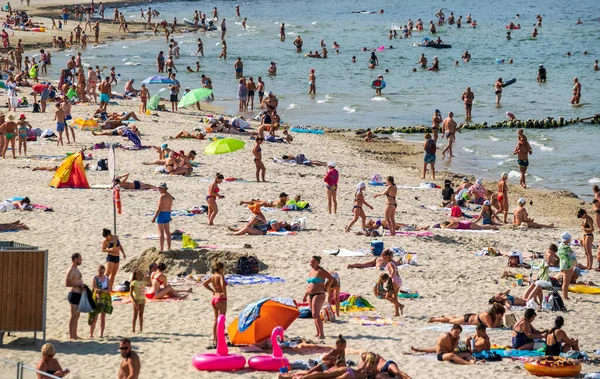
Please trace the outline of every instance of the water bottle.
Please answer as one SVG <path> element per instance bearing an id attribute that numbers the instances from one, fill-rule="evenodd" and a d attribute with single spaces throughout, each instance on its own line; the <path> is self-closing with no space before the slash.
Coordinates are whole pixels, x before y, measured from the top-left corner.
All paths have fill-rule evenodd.
<path id="1" fill-rule="evenodd" d="M 475 351 L 475 339 L 473 338 L 472 337 L 470 341 L 471 349 L 471 353 L 474 353 Z"/>

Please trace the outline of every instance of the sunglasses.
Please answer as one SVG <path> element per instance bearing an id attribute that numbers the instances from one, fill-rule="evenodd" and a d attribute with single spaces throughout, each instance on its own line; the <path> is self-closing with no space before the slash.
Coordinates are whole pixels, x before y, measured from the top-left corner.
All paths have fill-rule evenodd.
<path id="1" fill-rule="evenodd" d="M 130 346 L 126 347 L 119 347 L 119 350 L 122 351 L 130 349 Z"/>

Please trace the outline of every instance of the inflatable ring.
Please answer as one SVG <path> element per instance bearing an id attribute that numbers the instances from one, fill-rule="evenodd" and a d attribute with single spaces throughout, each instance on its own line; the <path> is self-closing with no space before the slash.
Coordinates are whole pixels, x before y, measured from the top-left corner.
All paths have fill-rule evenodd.
<path id="1" fill-rule="evenodd" d="M 545 356 L 537 358 L 525 362 L 525 369 L 530 373 L 537 376 L 562 377 L 576 377 L 581 372 L 582 367 L 580 362 L 576 360 L 553 356 Z"/>
<path id="2" fill-rule="evenodd" d="M 384 89 L 386 86 L 386 82 L 382 80 L 376 79 L 372 81 L 371 86 L 374 89 Z"/>

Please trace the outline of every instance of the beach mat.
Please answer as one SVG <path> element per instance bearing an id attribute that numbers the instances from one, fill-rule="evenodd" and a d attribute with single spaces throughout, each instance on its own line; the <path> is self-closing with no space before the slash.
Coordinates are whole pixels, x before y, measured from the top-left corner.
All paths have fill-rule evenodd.
<path id="1" fill-rule="evenodd" d="M 389 318 L 384 317 L 380 316 L 355 316 L 350 319 L 350 322 L 364 326 L 375 326 L 379 327 L 384 326 L 395 326 L 404 325 L 400 321 L 396 321 Z"/>

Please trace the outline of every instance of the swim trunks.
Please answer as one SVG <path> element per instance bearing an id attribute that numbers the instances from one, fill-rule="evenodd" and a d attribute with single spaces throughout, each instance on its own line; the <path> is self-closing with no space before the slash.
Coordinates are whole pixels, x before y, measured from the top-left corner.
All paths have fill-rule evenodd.
<path id="1" fill-rule="evenodd" d="M 73 305 L 79 305 L 79 303 L 81 299 L 81 293 L 77 293 L 72 291 L 68 293 L 68 297 L 67 298 L 69 303 Z"/>
<path id="2" fill-rule="evenodd" d="M 170 102 L 178 102 L 178 95 L 176 94 L 170 94 Z"/>
<path id="3" fill-rule="evenodd" d="M 103 103 L 108 103 L 110 99 L 110 97 L 106 94 L 100 94 L 100 102 Z"/>
<path id="4" fill-rule="evenodd" d="M 438 361 L 443 361 L 443 357 L 444 353 L 441 352 L 437 354 L 437 357 Z"/>
<path id="5" fill-rule="evenodd" d="M 427 163 L 434 163 L 436 160 L 436 155 L 434 154 L 425 153 L 424 158 L 424 162 Z"/>
<path id="6" fill-rule="evenodd" d="M 63 122 L 57 122 L 56 125 L 56 129 L 58 133 L 59 131 L 59 133 L 64 131 L 65 127 L 65 123 Z"/>
<path id="7" fill-rule="evenodd" d="M 444 134 L 445 138 L 448 138 L 454 134 L 450 132 L 447 132 Z"/>
<path id="8" fill-rule="evenodd" d="M 518 160 L 518 165 L 521 167 L 525 167 L 525 168 L 529 166 L 528 160 Z"/>
<path id="9" fill-rule="evenodd" d="M 248 96 L 250 97 L 254 97 L 255 92 L 253 90 L 249 90 L 248 92 Z"/>
<path id="10" fill-rule="evenodd" d="M 72 116 L 71 115 L 67 115 L 65 118 L 65 122 L 66 121 L 72 120 Z"/>
<path id="11" fill-rule="evenodd" d="M 500 90 L 496 90 L 498 91 L 495 91 L 496 96 L 497 95 L 502 93 L 502 91 Z"/>
<path id="12" fill-rule="evenodd" d="M 117 129 L 116 129 L 112 131 L 112 135 L 114 136 L 118 136 L 119 134 Z"/>
<path id="13" fill-rule="evenodd" d="M 161 224 L 166 224 L 170 222 L 171 220 L 171 212 L 160 212 L 156 220 L 156 223 Z"/>
<path id="14" fill-rule="evenodd" d="M 259 91 L 258 94 L 261 98 L 262 97 L 264 96 L 264 90 L 263 92 Z"/>

